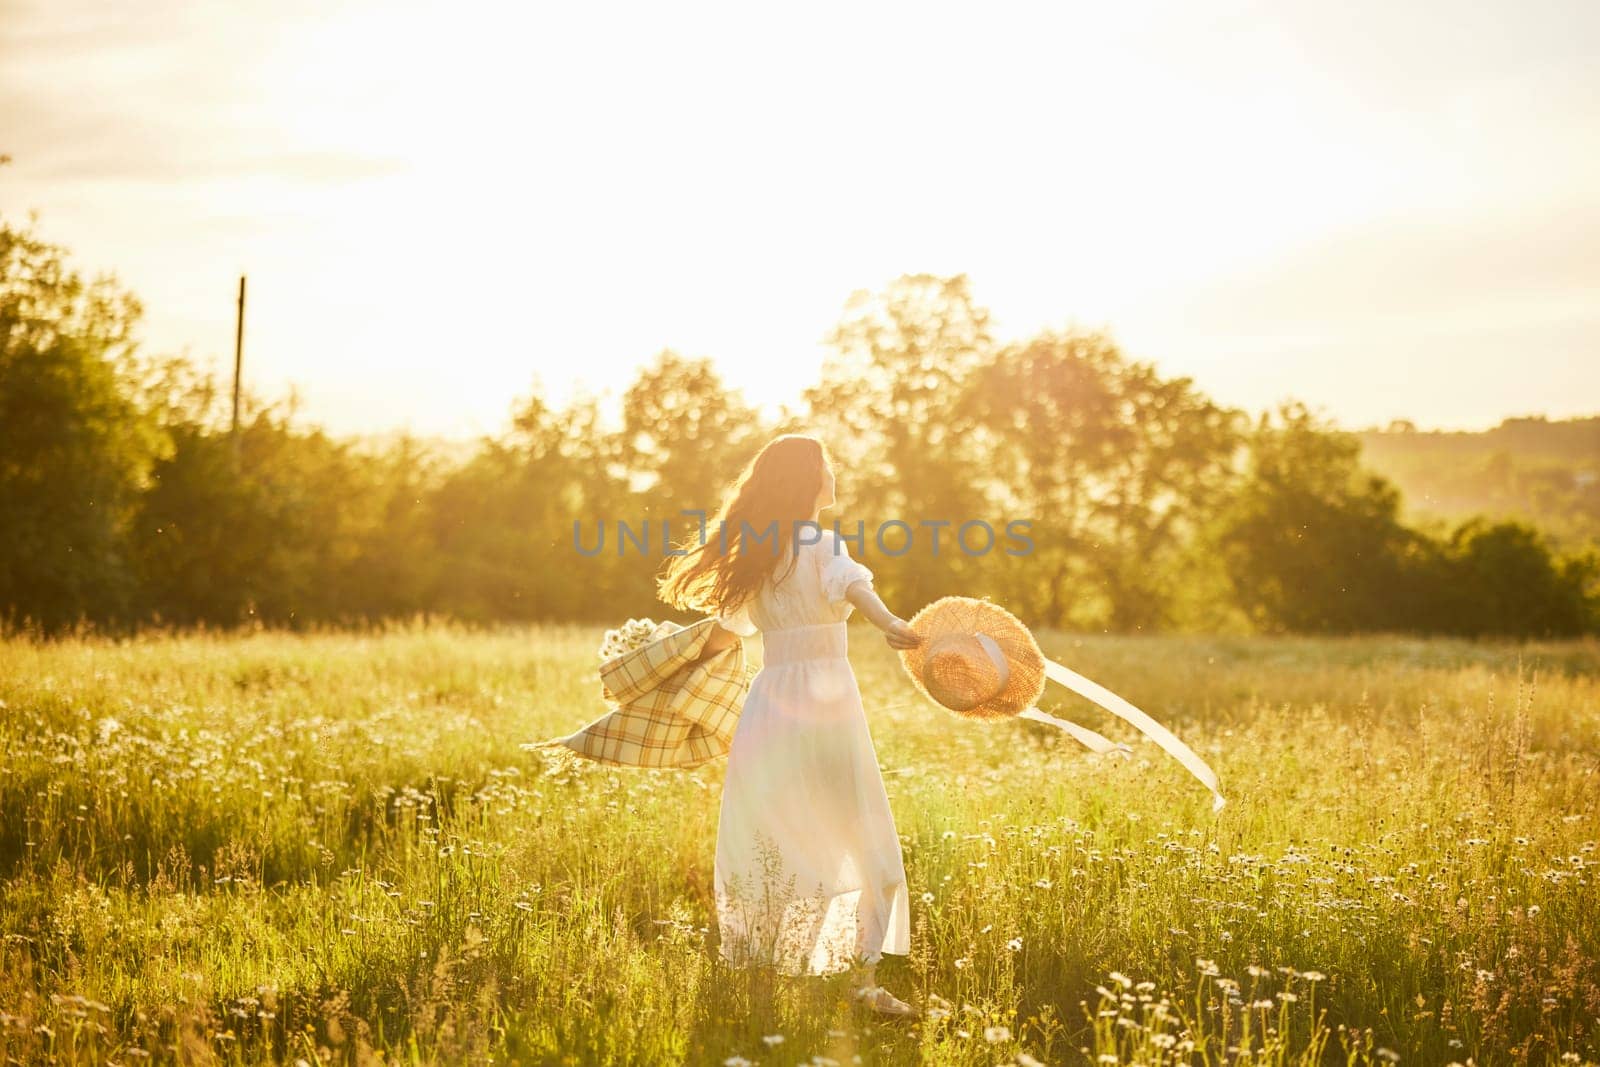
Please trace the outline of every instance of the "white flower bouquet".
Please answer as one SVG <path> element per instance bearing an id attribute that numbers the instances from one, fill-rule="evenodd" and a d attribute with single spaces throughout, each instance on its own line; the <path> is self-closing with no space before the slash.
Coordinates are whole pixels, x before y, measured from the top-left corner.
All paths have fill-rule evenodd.
<path id="1" fill-rule="evenodd" d="M 677 626 L 669 621 L 656 622 L 648 618 L 632 618 L 619 627 L 606 631 L 598 652 L 600 662 L 606 662 L 660 638 L 673 631 Z"/>

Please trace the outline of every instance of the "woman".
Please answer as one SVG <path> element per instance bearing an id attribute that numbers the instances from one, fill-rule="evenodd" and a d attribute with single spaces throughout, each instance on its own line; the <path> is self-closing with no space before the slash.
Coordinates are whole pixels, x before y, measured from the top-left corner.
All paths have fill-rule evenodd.
<path id="1" fill-rule="evenodd" d="M 847 649 L 846 620 L 854 607 L 883 632 L 894 649 L 914 647 L 920 639 L 873 591 L 871 570 L 850 557 L 837 533 L 819 526 L 820 511 L 834 504 L 834 475 L 821 442 L 806 435 L 782 435 L 765 446 L 737 479 L 699 546 L 671 560 L 658 581 L 658 596 L 673 607 L 715 614 L 719 621 L 704 653 L 710 655 L 760 631 L 765 661 L 750 686 L 729 751 L 719 822 L 714 878 L 722 957 L 731 964 L 770 963 L 785 974 L 832 973 L 858 967 L 862 999 L 878 1011 L 901 1016 L 916 1012 L 876 984 L 876 966 L 884 953 L 909 953 L 909 900 L 900 844 Z"/>

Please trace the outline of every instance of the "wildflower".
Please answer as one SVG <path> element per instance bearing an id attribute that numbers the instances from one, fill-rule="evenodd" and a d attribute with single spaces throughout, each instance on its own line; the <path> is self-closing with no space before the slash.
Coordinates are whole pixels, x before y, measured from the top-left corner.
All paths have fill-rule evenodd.
<path id="1" fill-rule="evenodd" d="M 1006 947 L 1011 951 L 1015 952 L 1021 950 L 1023 943 L 1021 938 L 1013 938 L 1007 942 Z"/>
<path id="2" fill-rule="evenodd" d="M 1053 884 L 1049 878 L 1039 878 L 1034 884 L 1035 887 L 1041 889 L 1048 890 L 1052 888 Z"/>
<path id="3" fill-rule="evenodd" d="M 1133 980 L 1119 972 L 1113 971 L 1109 976 L 1111 979 L 1121 985 L 1124 989 L 1129 988 L 1133 985 Z"/>
<path id="4" fill-rule="evenodd" d="M 647 618 L 630 619 L 620 628 L 606 631 L 599 652 L 599 659 L 605 661 L 647 644 L 654 635 L 658 624 Z"/>
<path id="5" fill-rule="evenodd" d="M 1527 912 L 1528 918 L 1536 917 L 1541 911 L 1540 905 L 1534 904 L 1528 907 Z"/>
<path id="6" fill-rule="evenodd" d="M 1269 977 L 1271 972 L 1267 969 L 1251 963 L 1247 968 L 1247 973 L 1253 977 Z"/>
<path id="7" fill-rule="evenodd" d="M 1012 1036 L 1011 1032 L 1006 1026 L 994 1026 L 986 1027 L 984 1031 L 984 1037 L 987 1042 L 992 1044 L 1010 1040 Z"/>
<path id="8" fill-rule="evenodd" d="M 741 1056 L 736 1055 L 723 1060 L 723 1067 L 753 1067 L 753 1061 L 747 1059 Z"/>
<path id="9" fill-rule="evenodd" d="M 1281 991 L 1278 995 L 1283 1001 L 1291 1003 L 1298 1000 L 1298 996 L 1292 992 L 1286 991 Z"/>
<path id="10" fill-rule="evenodd" d="M 963 957 L 953 961 L 953 965 L 957 970 L 964 969 L 969 965 L 970 961 L 968 958 Z"/>
<path id="11" fill-rule="evenodd" d="M 762 1037 L 762 1041 L 769 1047 L 774 1047 L 784 1042 L 784 1036 L 781 1034 L 774 1034 L 772 1035 L 766 1035 Z"/>
<path id="12" fill-rule="evenodd" d="M 935 898 L 933 893 L 924 891 L 921 896 L 922 903 L 929 904 L 934 902 Z"/>
<path id="13" fill-rule="evenodd" d="M 1307 981 L 1314 982 L 1325 980 L 1325 975 L 1317 971 L 1309 971 L 1305 972 L 1301 972 L 1299 976 Z"/>

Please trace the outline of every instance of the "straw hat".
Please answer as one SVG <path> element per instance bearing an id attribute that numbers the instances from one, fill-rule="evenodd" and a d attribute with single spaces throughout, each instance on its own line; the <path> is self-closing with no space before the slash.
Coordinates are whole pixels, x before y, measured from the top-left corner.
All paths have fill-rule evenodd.
<path id="1" fill-rule="evenodd" d="M 916 647 L 901 650 L 901 662 L 917 689 L 936 702 L 967 719 L 989 720 L 1013 717 L 1036 704 L 1046 685 L 1045 657 L 1028 628 L 1005 609 L 989 600 L 948 595 L 927 605 L 909 620 L 909 626 L 923 639 Z"/>
<path id="2" fill-rule="evenodd" d="M 923 639 L 917 646 L 901 651 L 902 663 L 918 691 L 960 716 L 982 721 L 1018 717 L 1045 722 L 1063 730 L 1097 753 L 1118 752 L 1125 757 L 1132 749 L 1078 725 L 1042 712 L 1034 705 L 1051 679 L 1130 723 L 1175 758 L 1213 793 L 1213 812 L 1225 805 L 1214 770 L 1168 729 L 1117 694 L 1045 656 L 1026 626 L 1004 609 L 990 601 L 951 596 L 935 600 L 913 616 L 908 625 Z"/>

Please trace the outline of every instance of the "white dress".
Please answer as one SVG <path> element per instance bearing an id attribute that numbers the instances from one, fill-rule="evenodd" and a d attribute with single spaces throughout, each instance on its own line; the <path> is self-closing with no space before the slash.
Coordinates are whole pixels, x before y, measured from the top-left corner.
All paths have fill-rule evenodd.
<path id="1" fill-rule="evenodd" d="M 714 874 L 722 958 L 732 965 L 771 964 L 782 974 L 827 974 L 909 950 L 909 898 L 899 839 L 847 649 L 846 620 L 853 608 L 844 598 L 848 584 L 873 578 L 870 569 L 852 558 L 835 532 L 824 528 L 820 543 L 799 545 L 790 570 L 792 538 L 759 593 L 721 618 L 726 627 L 746 636 L 762 633 L 763 665 L 752 681 L 730 748 L 721 803 Z"/>

